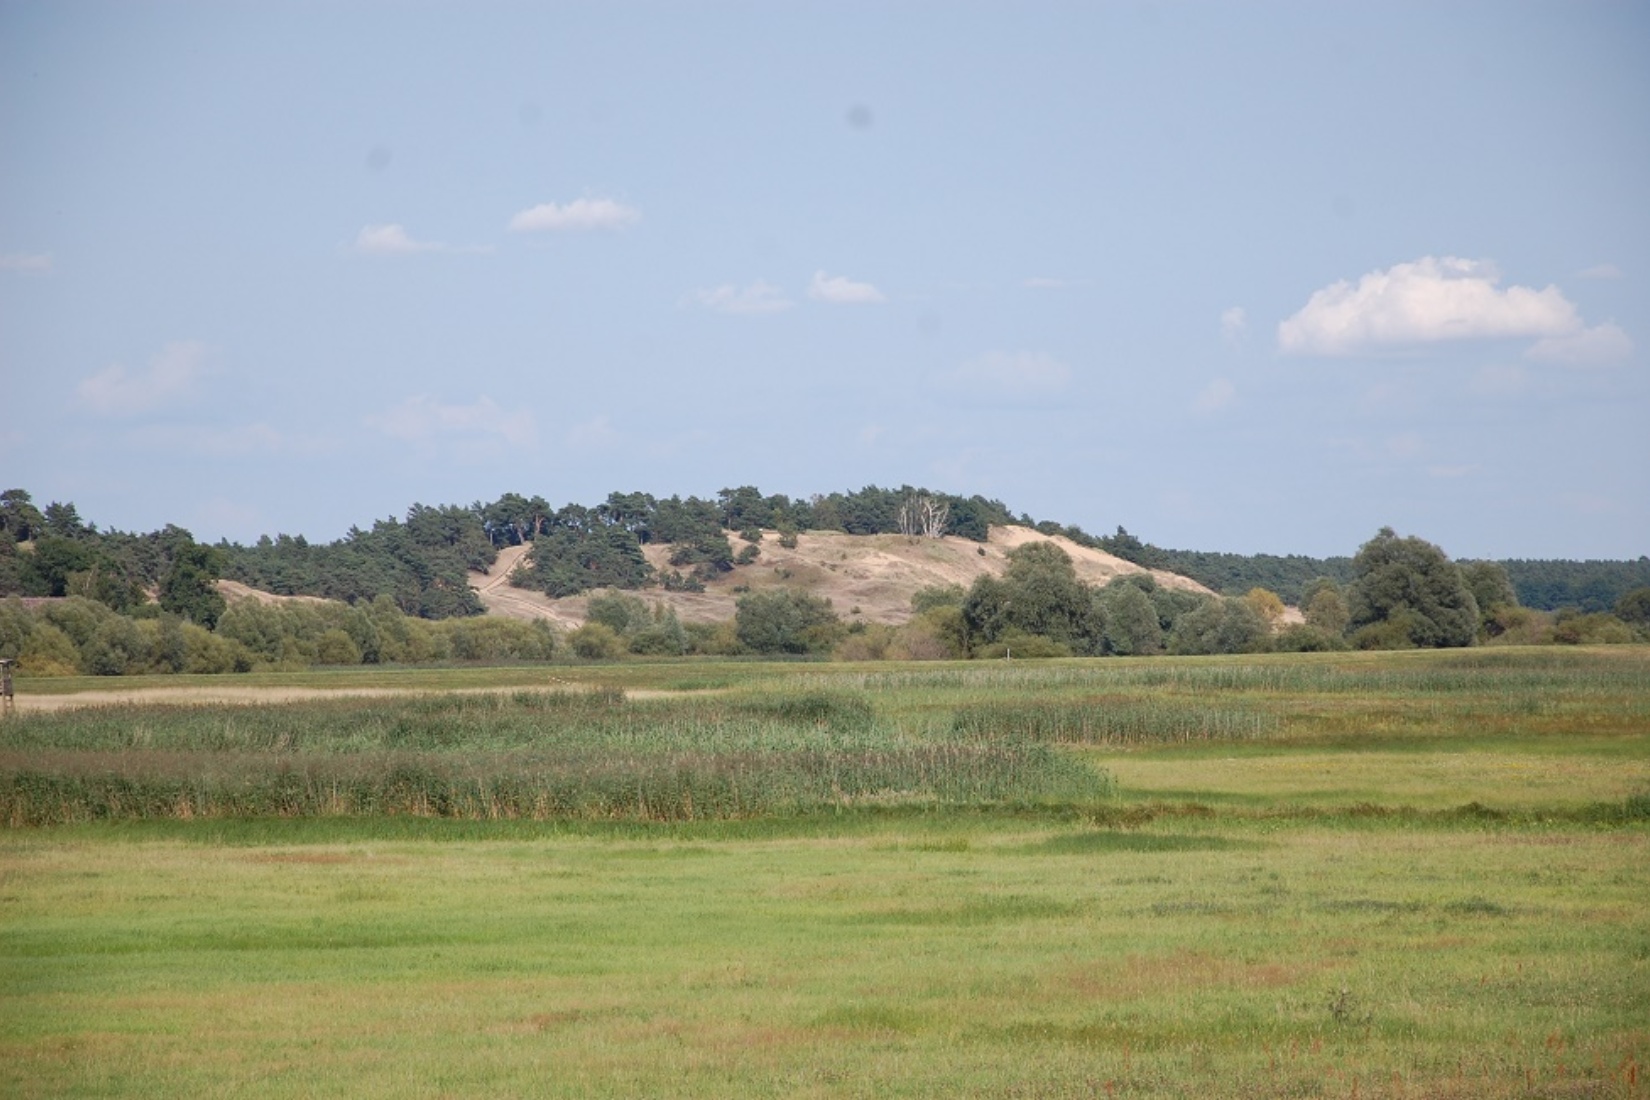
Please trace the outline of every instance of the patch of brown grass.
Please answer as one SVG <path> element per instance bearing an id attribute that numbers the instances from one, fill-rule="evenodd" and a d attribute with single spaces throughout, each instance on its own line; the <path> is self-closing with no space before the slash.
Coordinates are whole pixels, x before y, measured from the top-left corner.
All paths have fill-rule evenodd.
<path id="1" fill-rule="evenodd" d="M 1126 1001 L 1149 995 L 1212 988 L 1274 989 L 1295 985 L 1321 968 L 1301 964 L 1249 963 L 1185 949 L 1162 956 L 1128 956 L 1120 962 L 1088 963 L 1051 975 L 1051 984 L 1069 988 L 1088 999 Z"/>

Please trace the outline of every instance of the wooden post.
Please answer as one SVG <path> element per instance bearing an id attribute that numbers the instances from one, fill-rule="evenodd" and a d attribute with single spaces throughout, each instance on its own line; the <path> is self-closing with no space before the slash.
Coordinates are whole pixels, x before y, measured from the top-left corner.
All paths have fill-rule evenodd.
<path id="1" fill-rule="evenodd" d="M 14 659 L 0 658 L 0 707 L 8 714 L 12 711 L 14 703 L 13 672 Z"/>

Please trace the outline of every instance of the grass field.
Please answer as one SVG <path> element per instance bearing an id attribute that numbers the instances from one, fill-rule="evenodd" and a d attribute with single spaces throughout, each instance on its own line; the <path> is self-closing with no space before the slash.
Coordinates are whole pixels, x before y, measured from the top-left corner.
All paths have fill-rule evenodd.
<path id="1" fill-rule="evenodd" d="M 0 1095 L 209 1095 L 1646 1097 L 1650 1055 L 1650 650 L 1602 649 L 904 666 L 672 664 L 558 669 L 455 670 L 359 679 L 273 678 L 268 687 L 405 685 L 408 696 L 316 699 L 271 706 L 130 706 L 14 715 L 0 735 L 0 960 Z"/>

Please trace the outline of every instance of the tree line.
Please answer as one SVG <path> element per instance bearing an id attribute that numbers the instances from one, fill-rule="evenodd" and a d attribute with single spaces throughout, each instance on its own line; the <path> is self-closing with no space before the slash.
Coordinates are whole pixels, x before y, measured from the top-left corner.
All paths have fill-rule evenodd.
<path id="1" fill-rule="evenodd" d="M 992 524 L 1020 522 L 1158 569 L 1177 560 L 1122 529 L 1108 538 L 1010 513 L 1001 503 L 903 487 L 793 500 L 743 486 L 707 499 L 612 493 L 601 505 L 552 508 L 541 498 L 512 494 L 466 507 L 421 505 L 325 545 L 282 534 L 247 546 L 200 544 L 176 525 L 143 535 L 96 528 L 67 503 L 37 508 L 24 490 L 0 492 L 0 596 L 60 597 L 50 608 L 8 604 L 0 621 L 0 656 L 32 655 L 34 667 L 64 672 L 219 671 L 338 664 L 487 659 L 753 653 L 890 657 L 1093 656 L 1511 643 L 1631 641 L 1650 627 L 1650 582 L 1624 591 L 1611 602 L 1598 565 L 1635 579 L 1634 563 L 1567 563 L 1548 574 L 1549 592 L 1584 584 L 1588 603 L 1552 612 L 1524 601 L 1513 568 L 1556 563 L 1452 562 L 1432 544 L 1385 529 L 1349 559 L 1203 555 L 1223 570 L 1217 600 L 1159 586 L 1148 575 L 1125 576 L 1098 590 L 1079 582 L 1069 559 L 1051 543 L 1014 550 L 1005 575 L 918 593 L 909 623 L 896 628 L 843 619 L 817 596 L 784 589 L 744 594 L 728 624 L 681 624 L 670 610 L 633 594 L 649 587 L 688 588 L 753 557 L 765 529 L 792 541 L 800 529 L 923 535 L 963 532 L 983 540 Z M 543 624 L 461 625 L 482 610 L 467 574 L 493 564 L 501 546 L 531 545 L 513 581 L 558 596 L 594 591 L 587 624 L 560 640 Z M 248 600 L 228 606 L 215 585 L 221 576 L 282 595 L 312 595 L 335 603 L 269 608 Z M 669 567 L 658 575 L 640 549 L 650 543 L 670 546 Z M 1247 577 L 1280 577 L 1277 589 L 1255 583 L 1239 596 L 1232 590 Z M 1284 602 L 1299 605 L 1305 621 L 1283 625 Z M 1304 582 L 1296 576 L 1313 563 L 1335 565 Z M 735 553 L 728 531 L 747 544 Z"/>
<path id="2" fill-rule="evenodd" d="M 1184 575 L 1218 592 L 1237 595 L 1259 586 L 1275 592 L 1292 606 L 1302 606 L 1307 588 L 1322 577 L 1344 585 L 1354 578 L 1353 558 L 1341 556 L 1318 558 L 1302 555 L 1242 554 L 1166 549 L 1142 541 L 1120 526 L 1113 536 L 1092 537 L 1080 529 L 1044 523 L 1037 529 L 1066 535 L 1081 544 L 1101 549 L 1139 565 Z M 1545 611 L 1572 609 L 1585 613 L 1610 612 L 1629 591 L 1650 586 L 1650 555 L 1631 560 L 1504 559 L 1494 562 L 1505 571 L 1522 607 Z"/>

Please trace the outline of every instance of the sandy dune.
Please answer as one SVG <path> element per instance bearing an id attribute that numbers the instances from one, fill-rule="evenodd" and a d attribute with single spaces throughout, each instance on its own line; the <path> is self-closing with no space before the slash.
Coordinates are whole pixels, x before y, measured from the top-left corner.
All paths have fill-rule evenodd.
<path id="1" fill-rule="evenodd" d="M 795 549 L 780 547 L 777 532 L 765 531 L 758 560 L 708 583 L 705 593 L 677 593 L 654 588 L 635 593 L 646 600 L 672 606 L 684 622 L 713 622 L 732 618 L 740 589 L 760 590 L 775 587 L 799 587 L 831 600 L 839 615 L 895 625 L 910 619 L 910 598 L 921 587 L 954 584 L 966 587 L 982 574 L 1000 575 L 1006 567 L 1008 551 L 1030 542 L 1051 541 L 1069 554 L 1081 579 L 1101 585 L 1120 575 L 1151 572 L 1161 585 L 1208 593 L 1199 583 L 1175 574 L 1146 570 L 1113 555 L 1023 527 L 992 527 L 990 541 L 983 544 L 960 538 L 922 539 L 896 535 L 854 536 L 832 532 L 810 532 L 799 535 Z M 471 584 L 490 613 L 520 618 L 545 618 L 563 629 L 583 624 L 588 596 L 554 599 L 508 585 L 508 575 L 524 555 L 526 547 L 506 548 L 488 573 L 471 573 Z M 649 561 L 661 571 L 668 569 L 669 546 L 651 545 L 642 548 Z M 736 550 L 747 544 L 730 532 Z"/>

